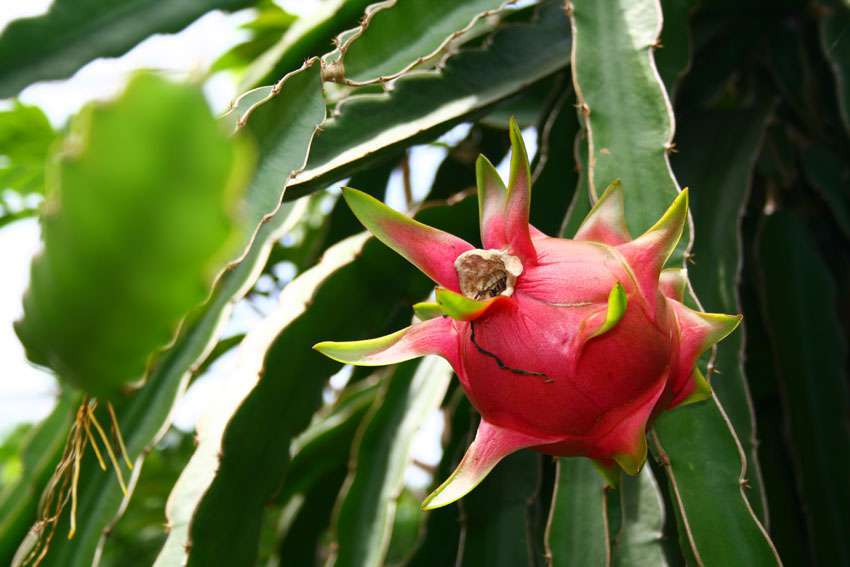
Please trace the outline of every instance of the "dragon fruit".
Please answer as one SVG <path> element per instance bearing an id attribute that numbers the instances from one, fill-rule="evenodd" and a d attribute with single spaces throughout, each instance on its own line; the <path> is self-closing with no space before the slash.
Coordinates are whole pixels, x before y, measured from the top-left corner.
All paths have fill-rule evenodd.
<path id="1" fill-rule="evenodd" d="M 447 505 L 468 493 L 506 456 L 525 447 L 550 455 L 590 457 L 613 485 L 618 467 L 632 476 L 640 471 L 647 458 L 646 428 L 659 412 L 711 397 L 711 388 L 696 364 L 701 354 L 736 328 L 742 317 L 693 311 L 682 303 L 687 283 L 684 269 L 662 269 L 679 241 L 688 213 L 687 190 L 680 192 L 658 223 L 633 240 L 625 224 L 623 190 L 617 181 L 603 193 L 572 239 L 551 238 L 529 225 L 531 178 L 526 151 L 516 122 L 510 122 L 512 153 L 509 185 L 506 189 L 493 165 L 482 155 L 476 163 L 482 250 L 454 236 L 408 218 L 362 192 L 347 188 L 343 194 L 353 212 L 374 236 L 406 258 L 436 283 L 436 301 L 413 306 L 420 322 L 382 338 L 349 342 L 321 342 L 313 348 L 336 360 L 357 365 L 387 365 L 426 355 L 440 355 L 450 362 L 470 400 L 482 417 L 476 436 L 454 473 L 423 502 L 424 509 Z"/>

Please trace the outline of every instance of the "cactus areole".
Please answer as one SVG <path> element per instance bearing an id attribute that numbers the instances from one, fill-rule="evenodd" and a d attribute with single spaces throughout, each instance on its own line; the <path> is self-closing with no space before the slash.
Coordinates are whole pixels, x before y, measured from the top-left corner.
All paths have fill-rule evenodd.
<path id="1" fill-rule="evenodd" d="M 699 356 L 736 327 L 741 317 L 697 312 L 682 304 L 687 277 L 682 269 L 662 269 L 679 240 L 687 217 L 687 191 L 682 191 L 659 221 L 634 240 L 625 227 L 623 189 L 615 181 L 597 201 L 573 239 L 551 238 L 529 225 L 531 179 L 526 152 L 516 122 L 511 123 L 512 154 L 510 180 L 506 189 L 492 164 L 482 155 L 476 163 L 482 248 L 401 215 L 365 194 L 348 188 L 343 195 L 356 216 L 379 239 L 406 258 L 437 283 L 436 302 L 413 306 L 421 322 L 385 337 L 363 341 L 318 343 L 315 348 L 333 359 L 357 365 L 386 365 L 433 353 L 450 361 L 468 396 L 482 418 L 476 437 L 457 469 L 423 504 L 433 509 L 456 500 L 474 488 L 504 456 L 526 447 L 551 455 L 590 457 L 611 480 L 617 467 L 635 475 L 647 460 L 646 427 L 659 412 L 710 397 L 712 391 L 696 365 Z"/>

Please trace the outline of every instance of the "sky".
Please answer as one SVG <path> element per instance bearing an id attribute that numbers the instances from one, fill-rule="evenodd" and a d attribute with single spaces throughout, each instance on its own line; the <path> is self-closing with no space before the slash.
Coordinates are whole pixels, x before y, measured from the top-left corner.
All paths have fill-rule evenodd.
<path id="1" fill-rule="evenodd" d="M 96 60 L 85 66 L 68 80 L 37 83 L 26 88 L 19 97 L 23 102 L 41 107 L 55 126 L 61 126 L 86 103 L 92 100 L 110 98 L 120 91 L 130 73 L 139 68 L 157 69 L 175 78 L 190 78 L 206 69 L 218 56 L 247 37 L 238 25 L 252 19 L 252 10 L 245 10 L 231 14 L 216 12 L 208 13 L 177 34 L 152 36 L 121 57 Z M 11 325 L 21 314 L 21 298 L 27 286 L 30 261 L 40 248 L 38 222 L 28 218 L 0 229 L 0 256 L 4 266 L 0 282 L 0 359 L 3 371 L 0 375 L 0 440 L 15 424 L 40 420 L 52 409 L 57 391 L 56 381 L 50 372 L 38 369 L 29 364 Z M 228 377 L 229 359 L 224 357 L 210 368 L 209 373 L 195 382 L 176 408 L 173 423 L 182 430 L 190 431 L 222 384 Z M 413 196 L 420 199 L 427 193 L 439 164 L 446 155 L 446 149 L 438 144 L 413 147 L 410 156 Z M 440 413 L 434 412 L 414 441 L 414 457 L 419 461 L 433 465 L 438 462 L 441 451 L 439 441 L 443 423 Z M 205 82 L 205 93 L 214 112 L 221 112 L 237 94 L 236 80 L 227 73 L 218 73 Z M 38 15 L 49 8 L 50 0 L 29 0 L 25 2 L 5 2 L 0 12 L 0 30 L 15 18 Z M 243 302 L 237 307 L 225 334 L 248 331 L 262 316 Z M 387 198 L 388 204 L 400 210 L 405 207 L 400 170 L 390 177 Z M 316 0 L 275 0 L 285 9 L 293 13 L 304 15 L 318 8 Z M 450 145 L 461 140 L 471 126 L 462 123 L 439 140 Z M 531 157 L 536 152 L 536 131 L 529 129 L 523 133 Z M 415 469 L 408 472 L 410 485 L 427 485 L 428 479 Z M 330 381 L 337 390 L 345 384 L 349 373 L 344 369 Z M 506 179 L 509 162 L 505 160 L 497 167 Z M 327 399 L 333 396 L 333 389 L 328 389 Z"/>

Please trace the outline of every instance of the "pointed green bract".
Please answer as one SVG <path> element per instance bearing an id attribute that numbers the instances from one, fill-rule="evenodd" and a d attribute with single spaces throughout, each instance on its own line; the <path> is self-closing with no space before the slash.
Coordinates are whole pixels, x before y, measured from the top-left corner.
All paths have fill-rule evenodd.
<path id="1" fill-rule="evenodd" d="M 684 385 L 688 384 L 687 380 L 694 380 L 696 389 L 686 398 L 692 402 L 708 398 L 711 393 L 710 387 L 699 371 L 697 362 L 701 355 L 710 349 L 714 345 L 735 330 L 742 319 L 742 315 L 730 315 L 699 312 L 677 302 L 670 302 L 680 330 L 679 357 L 677 374 L 680 380 L 684 379 L 684 384 L 680 392 L 681 396 L 687 391 Z M 677 405 L 685 399 L 678 396 L 671 403 Z"/>
<path id="2" fill-rule="evenodd" d="M 659 220 L 649 229 L 639 237 L 618 247 L 618 249 L 626 259 L 633 270 L 642 296 L 650 307 L 650 311 L 654 312 L 655 300 L 660 274 L 664 265 L 677 246 L 688 218 L 688 189 L 683 189 L 677 196 Z"/>
<path id="3" fill-rule="evenodd" d="M 494 297 L 486 300 L 476 300 L 468 298 L 460 294 L 439 287 L 436 291 L 437 302 L 444 314 L 454 319 L 464 321 L 471 321 L 476 319 L 485 313 L 490 306 L 501 296 Z"/>
<path id="4" fill-rule="evenodd" d="M 665 263 L 675 249 L 680 239 L 687 221 L 688 213 L 688 188 L 683 188 L 660 219 L 637 240 L 646 239 L 656 244 L 658 255 L 662 258 L 661 265 Z"/>
<path id="5" fill-rule="evenodd" d="M 505 243 L 504 210 L 507 190 L 497 170 L 493 165 L 484 155 L 480 155 L 476 162 L 476 177 L 478 196 L 480 233 L 483 246 L 488 249 L 501 248 Z"/>
<path id="6" fill-rule="evenodd" d="M 350 188 L 343 188 L 343 196 L 356 217 L 373 235 L 413 264 L 438 284 L 449 289 L 459 291 L 458 277 L 454 265 L 455 259 L 464 252 L 473 248 L 469 243 L 455 236 L 419 222 L 393 209 L 366 193 Z"/>
<path id="7" fill-rule="evenodd" d="M 388 364 L 399 363 L 416 357 L 418 355 L 412 355 L 408 357 L 402 357 L 388 361 L 382 359 L 373 361 L 373 357 L 395 345 L 405 337 L 411 328 L 409 327 L 385 336 L 367 340 L 341 342 L 329 341 L 318 342 L 312 348 L 332 359 L 345 364 L 352 364 L 362 366 L 382 366 Z"/>
<path id="8" fill-rule="evenodd" d="M 455 333 L 449 320 L 442 318 L 434 318 L 416 324 L 385 336 L 372 339 L 344 342 L 325 341 L 315 344 L 313 348 L 326 356 L 339 362 L 363 366 L 379 366 L 398 363 L 430 354 L 436 354 L 453 361 L 457 350 Z"/>
<path id="9" fill-rule="evenodd" d="M 413 305 L 414 315 L 422 321 L 433 319 L 439 317 L 444 316 L 441 306 L 435 302 L 420 302 Z"/>
<path id="10" fill-rule="evenodd" d="M 704 343 L 703 352 L 733 332 L 739 325 L 744 317 L 741 315 L 732 315 L 716 313 L 706 313 L 693 310 L 693 314 L 708 325 L 708 330 L 705 336 Z"/>
<path id="11" fill-rule="evenodd" d="M 633 476 L 639 473 L 646 461 L 647 455 L 647 444 L 645 432 L 641 430 L 636 449 L 632 452 L 614 455 L 613 458 L 620 467 L 628 474 Z"/>
<path id="12" fill-rule="evenodd" d="M 505 236 L 509 249 L 523 261 L 532 263 L 536 261 L 536 252 L 531 241 L 529 226 L 530 203 L 531 197 L 531 176 L 528 156 L 519 126 L 515 118 L 511 118 L 509 125 L 509 135 L 512 149 L 510 167 L 510 176 L 504 213 L 505 219 Z"/>
<path id="13" fill-rule="evenodd" d="M 722 340 L 738 327 L 743 319 L 744 315 L 728 315 L 724 313 L 703 313 L 679 303 L 672 303 L 673 308 L 679 320 L 679 326 L 682 330 L 682 347 L 686 350 L 696 350 L 696 354 L 700 355 Z"/>
<path id="14" fill-rule="evenodd" d="M 491 463 L 472 474 L 466 471 L 470 465 L 462 461 L 458 467 L 444 482 L 424 499 L 421 506 L 423 510 L 428 511 L 443 507 L 455 502 L 473 490 L 495 466 L 496 462 Z"/>
<path id="15" fill-rule="evenodd" d="M 521 449 L 551 443 L 557 440 L 535 437 L 494 425 L 482 419 L 475 438 L 457 467 L 447 480 L 425 498 L 422 504 L 423 510 L 430 510 L 447 505 L 463 497 L 476 487 L 504 457 Z"/>
<path id="16" fill-rule="evenodd" d="M 709 383 L 698 367 L 693 371 L 692 379 L 695 385 L 694 390 L 678 405 L 686 405 L 706 400 L 712 396 L 712 390 Z"/>
<path id="17" fill-rule="evenodd" d="M 591 461 L 595 468 L 606 482 L 608 486 L 615 489 L 619 487 L 621 475 L 621 469 L 615 464 L 609 464 L 601 460 L 591 459 Z"/>
<path id="18" fill-rule="evenodd" d="M 590 338 L 597 337 L 607 332 L 616 326 L 621 319 L 627 309 L 628 301 L 625 290 L 620 282 L 616 282 L 609 294 L 605 321 L 600 328 L 593 333 Z"/>
<path id="19" fill-rule="evenodd" d="M 574 237 L 575 240 L 588 240 L 601 242 L 611 245 L 618 245 L 632 240 L 625 222 L 624 195 L 622 185 L 619 180 L 614 180 L 605 191 L 582 222 Z"/>
<path id="20" fill-rule="evenodd" d="M 515 117 L 511 117 L 509 124 L 509 134 L 512 152 L 510 164 L 510 173 L 508 189 L 509 199 L 514 198 L 518 191 L 527 190 L 530 194 L 530 183 L 531 175 L 529 161 L 527 152 L 519 125 Z M 530 202 L 530 198 L 528 196 L 526 199 Z"/>

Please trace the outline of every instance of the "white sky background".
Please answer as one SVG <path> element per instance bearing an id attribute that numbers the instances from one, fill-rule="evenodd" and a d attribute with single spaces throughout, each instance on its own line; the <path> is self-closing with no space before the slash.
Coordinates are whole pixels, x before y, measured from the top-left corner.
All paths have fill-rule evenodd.
<path id="1" fill-rule="evenodd" d="M 24 102 L 41 106 L 55 127 L 61 126 L 87 102 L 111 97 L 118 93 L 131 72 L 142 68 L 159 70 L 176 79 L 187 79 L 201 75 L 218 56 L 247 38 L 247 33 L 237 27 L 253 17 L 250 9 L 231 14 L 216 12 L 208 13 L 179 33 L 150 37 L 120 58 L 94 60 L 67 80 L 37 83 L 25 89 L 19 98 Z M 40 247 L 37 220 L 28 219 L 10 224 L 0 230 L 0 255 L 3 267 L 0 277 L 0 359 L 2 366 L 0 377 L 0 440 L 16 423 L 38 421 L 52 409 L 57 388 L 53 375 L 29 365 L 11 324 L 21 316 L 21 298 L 27 286 L 30 260 Z M 208 374 L 197 381 L 179 404 L 175 416 L 175 425 L 189 431 L 217 391 L 216 386 L 227 379 L 227 359 L 223 357 Z M 432 183 L 437 167 L 447 153 L 443 147 L 419 146 L 411 150 L 412 187 L 415 198 L 423 197 Z M 434 413 L 414 442 L 414 456 L 419 461 L 434 465 L 438 462 L 441 451 L 439 441 L 443 423 L 439 413 Z M 204 89 L 213 110 L 220 113 L 236 95 L 236 80 L 226 73 L 219 73 L 206 81 Z M 41 14 L 47 10 L 51 0 L 29 0 L 18 2 L 4 2 L 0 10 L 0 31 L 13 19 Z M 247 331 L 261 316 L 242 303 L 235 311 L 230 332 Z M 396 171 L 390 179 L 387 201 L 393 208 L 404 209 L 401 173 Z M 317 0 L 276 0 L 285 10 L 303 15 L 319 7 Z M 465 137 L 469 125 L 459 125 L 440 140 L 452 145 Z M 417 469 L 409 471 L 408 480 L 412 486 L 425 487 L 430 480 Z M 523 133 L 531 157 L 536 152 L 536 131 L 529 129 Z M 343 372 L 332 381 L 340 388 L 348 378 Z M 505 159 L 497 168 L 506 179 L 509 163 Z"/>

